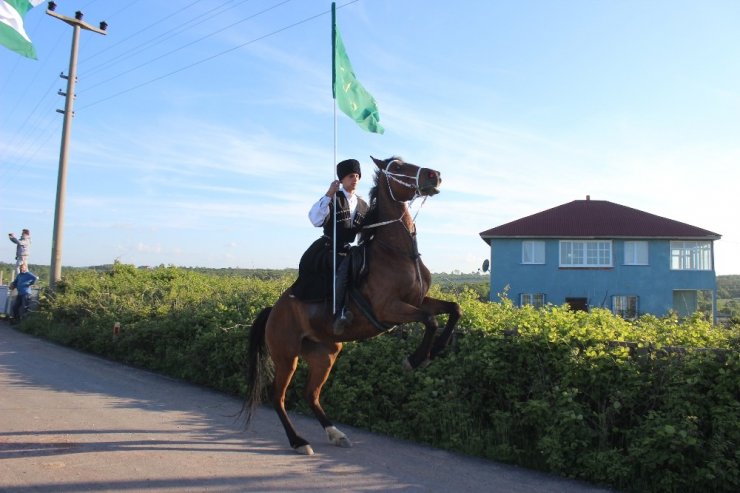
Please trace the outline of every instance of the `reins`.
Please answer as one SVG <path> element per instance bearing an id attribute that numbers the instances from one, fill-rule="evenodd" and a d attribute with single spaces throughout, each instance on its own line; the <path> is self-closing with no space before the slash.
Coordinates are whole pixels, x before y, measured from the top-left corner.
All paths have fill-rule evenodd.
<path id="1" fill-rule="evenodd" d="M 369 229 L 383 226 L 397 222 L 401 222 L 402 224 L 409 234 L 413 234 L 407 229 L 405 224 L 402 220 L 407 211 L 405 209 L 402 214 L 399 218 L 380 222 L 368 225 L 362 226 L 362 229 Z M 415 222 L 416 218 L 421 210 L 426 201 L 428 197 L 425 196 L 420 207 L 414 215 L 412 219 L 412 223 L 415 227 Z M 418 197 L 418 196 L 417 196 L 409 201 L 409 208 Z M 401 201 L 396 200 L 397 202 Z"/>

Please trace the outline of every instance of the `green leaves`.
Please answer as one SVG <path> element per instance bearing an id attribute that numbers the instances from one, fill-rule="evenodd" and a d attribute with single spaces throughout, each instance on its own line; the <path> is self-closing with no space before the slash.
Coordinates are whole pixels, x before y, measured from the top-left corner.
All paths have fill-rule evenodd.
<path id="1" fill-rule="evenodd" d="M 332 419 L 385 434 L 490 459 L 509 462 L 609 485 L 623 491 L 660 492 L 687 491 L 740 492 L 740 400 L 740 326 L 714 327 L 700 317 L 686 318 L 644 316 L 631 323 L 600 309 L 575 313 L 563 306 L 516 308 L 510 300 L 497 303 L 480 302 L 480 293 L 473 289 L 445 292 L 435 285 L 430 295 L 459 302 L 464 312 L 454 345 L 423 370 L 405 372 L 400 362 L 418 346 L 423 328 L 409 324 L 372 340 L 346 344 L 322 393 L 324 408 Z M 44 299 L 39 310 L 20 326 L 26 330 L 78 348 L 236 394 L 243 392 L 241 362 L 246 350 L 248 326 L 262 307 L 272 305 L 294 277 L 216 275 L 171 267 L 143 270 L 117 263 L 110 272 L 77 271 L 69 275 L 54 297 Z M 307 368 L 301 363 L 288 396 L 288 404 L 309 413 L 302 396 Z M 121 322 L 120 335 L 113 336 L 113 323 Z"/>

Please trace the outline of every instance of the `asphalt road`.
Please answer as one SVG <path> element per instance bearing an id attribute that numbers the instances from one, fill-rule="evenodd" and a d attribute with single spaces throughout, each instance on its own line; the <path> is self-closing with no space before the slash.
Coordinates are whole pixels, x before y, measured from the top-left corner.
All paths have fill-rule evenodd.
<path id="1" fill-rule="evenodd" d="M 316 419 L 294 415 L 296 425 L 313 446 L 316 456 L 300 456 L 291 450 L 276 416 L 267 406 L 259 410 L 248 432 L 233 417 L 242 406 L 239 399 L 61 347 L 16 331 L 0 321 L 0 491 L 16 493 L 37 492 L 270 492 L 274 491 L 433 492 L 462 492 L 580 493 L 609 491 L 582 483 L 383 437 L 338 424 L 355 445 L 347 450 L 330 445 Z"/>

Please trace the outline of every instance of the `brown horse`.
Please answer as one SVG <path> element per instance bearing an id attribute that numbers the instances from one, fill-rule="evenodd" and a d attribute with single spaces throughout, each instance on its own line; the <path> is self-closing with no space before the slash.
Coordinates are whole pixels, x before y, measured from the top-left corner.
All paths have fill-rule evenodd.
<path id="1" fill-rule="evenodd" d="M 300 301 L 291 294 L 290 289 L 284 292 L 273 307 L 265 308 L 257 317 L 251 329 L 246 375 L 247 391 L 244 408 L 247 424 L 261 400 L 268 364 L 265 344 L 274 367 L 272 401 L 293 449 L 302 454 L 312 455 L 313 451 L 309 443 L 297 433 L 286 412 L 285 394 L 297 367 L 299 357 L 305 358 L 308 368 L 305 398 L 333 444 L 345 447 L 352 446 L 345 434 L 338 430 L 327 417 L 320 404 L 320 393 L 342 348 L 342 342 L 370 338 L 397 324 L 420 322 L 424 324 L 425 330 L 420 346 L 406 360 L 407 368 L 417 368 L 431 360 L 449 344 L 461 312 L 458 303 L 426 297 L 432 276 L 421 260 L 416 247 L 415 225 L 407 203 L 417 197 L 435 195 L 441 182 L 440 172 L 407 163 L 396 156 L 385 160 L 372 159 L 377 167 L 374 186 L 370 193 L 370 210 L 360 240 L 366 245 L 370 262 L 369 271 L 359 290 L 367 303 L 358 304 L 359 296 L 354 296 L 347 307 L 355 314 L 353 322 L 341 335 L 335 335 L 331 325 L 333 320 L 330 303 L 308 303 Z M 435 338 L 438 327 L 436 316 L 440 314 L 448 314 L 444 330 Z"/>

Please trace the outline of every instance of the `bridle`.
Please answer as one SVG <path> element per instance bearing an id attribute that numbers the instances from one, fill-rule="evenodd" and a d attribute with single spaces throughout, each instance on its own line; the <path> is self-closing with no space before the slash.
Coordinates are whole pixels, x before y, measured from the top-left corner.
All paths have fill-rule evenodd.
<path id="1" fill-rule="evenodd" d="M 402 219 L 408 211 L 408 209 L 418 197 L 422 196 L 419 185 L 419 178 L 422 168 L 418 167 L 413 184 L 398 178 L 399 177 L 409 179 L 409 176 L 388 171 L 388 168 L 393 164 L 401 161 L 394 159 L 387 164 L 381 171 L 385 175 L 390 197 L 396 202 L 409 202 L 408 206 L 403 211 L 399 218 L 363 226 L 362 229 L 370 229 L 379 227 L 397 222 L 401 223 L 411 239 L 413 251 L 411 257 L 415 264 L 417 276 L 423 293 L 424 293 L 422 276 L 420 266 L 420 259 L 421 255 L 418 251 L 416 239 L 416 230 L 415 223 L 416 217 L 425 203 L 428 196 L 424 196 L 421 206 L 412 219 L 412 227 L 410 230 Z M 393 181 L 407 188 L 414 190 L 414 196 L 408 200 L 400 200 L 395 197 L 390 181 Z M 381 245 L 392 250 L 396 249 L 376 239 Z M 422 301 L 424 296 L 422 293 Z"/>
<path id="2" fill-rule="evenodd" d="M 402 180 L 396 177 L 402 177 L 407 179 L 412 178 L 407 175 L 397 173 L 393 173 L 387 170 L 392 164 L 402 162 L 397 159 L 393 159 L 381 171 L 386 177 L 386 181 L 390 196 L 395 202 L 408 202 L 410 207 L 416 199 L 422 196 L 420 191 L 419 182 L 419 178 L 422 168 L 418 167 L 414 182 L 410 183 Z M 405 209 L 399 218 L 363 226 L 363 229 L 370 229 L 390 224 L 396 222 L 400 222 L 412 237 L 415 232 L 415 220 L 422 207 L 420 207 L 412 219 L 413 232 L 406 227 L 406 225 L 402 220 L 407 211 Z M 405 200 L 400 200 L 395 197 L 390 182 L 393 181 L 407 188 L 414 190 L 414 195 L 411 199 Z M 423 206 L 428 197 L 425 196 L 421 206 Z"/>
<path id="3" fill-rule="evenodd" d="M 388 170 L 392 164 L 402 162 L 397 159 L 394 159 L 387 164 L 386 167 L 381 170 L 386 177 L 386 182 L 388 186 L 390 197 L 397 202 L 407 202 L 402 200 L 397 199 L 394 194 L 390 182 L 392 181 L 410 189 L 414 189 L 414 196 L 410 201 L 412 202 L 421 195 L 419 184 L 419 178 L 422 168 L 418 167 L 413 183 L 409 183 L 396 177 L 410 178 L 409 176 L 397 173 L 393 173 Z"/>

